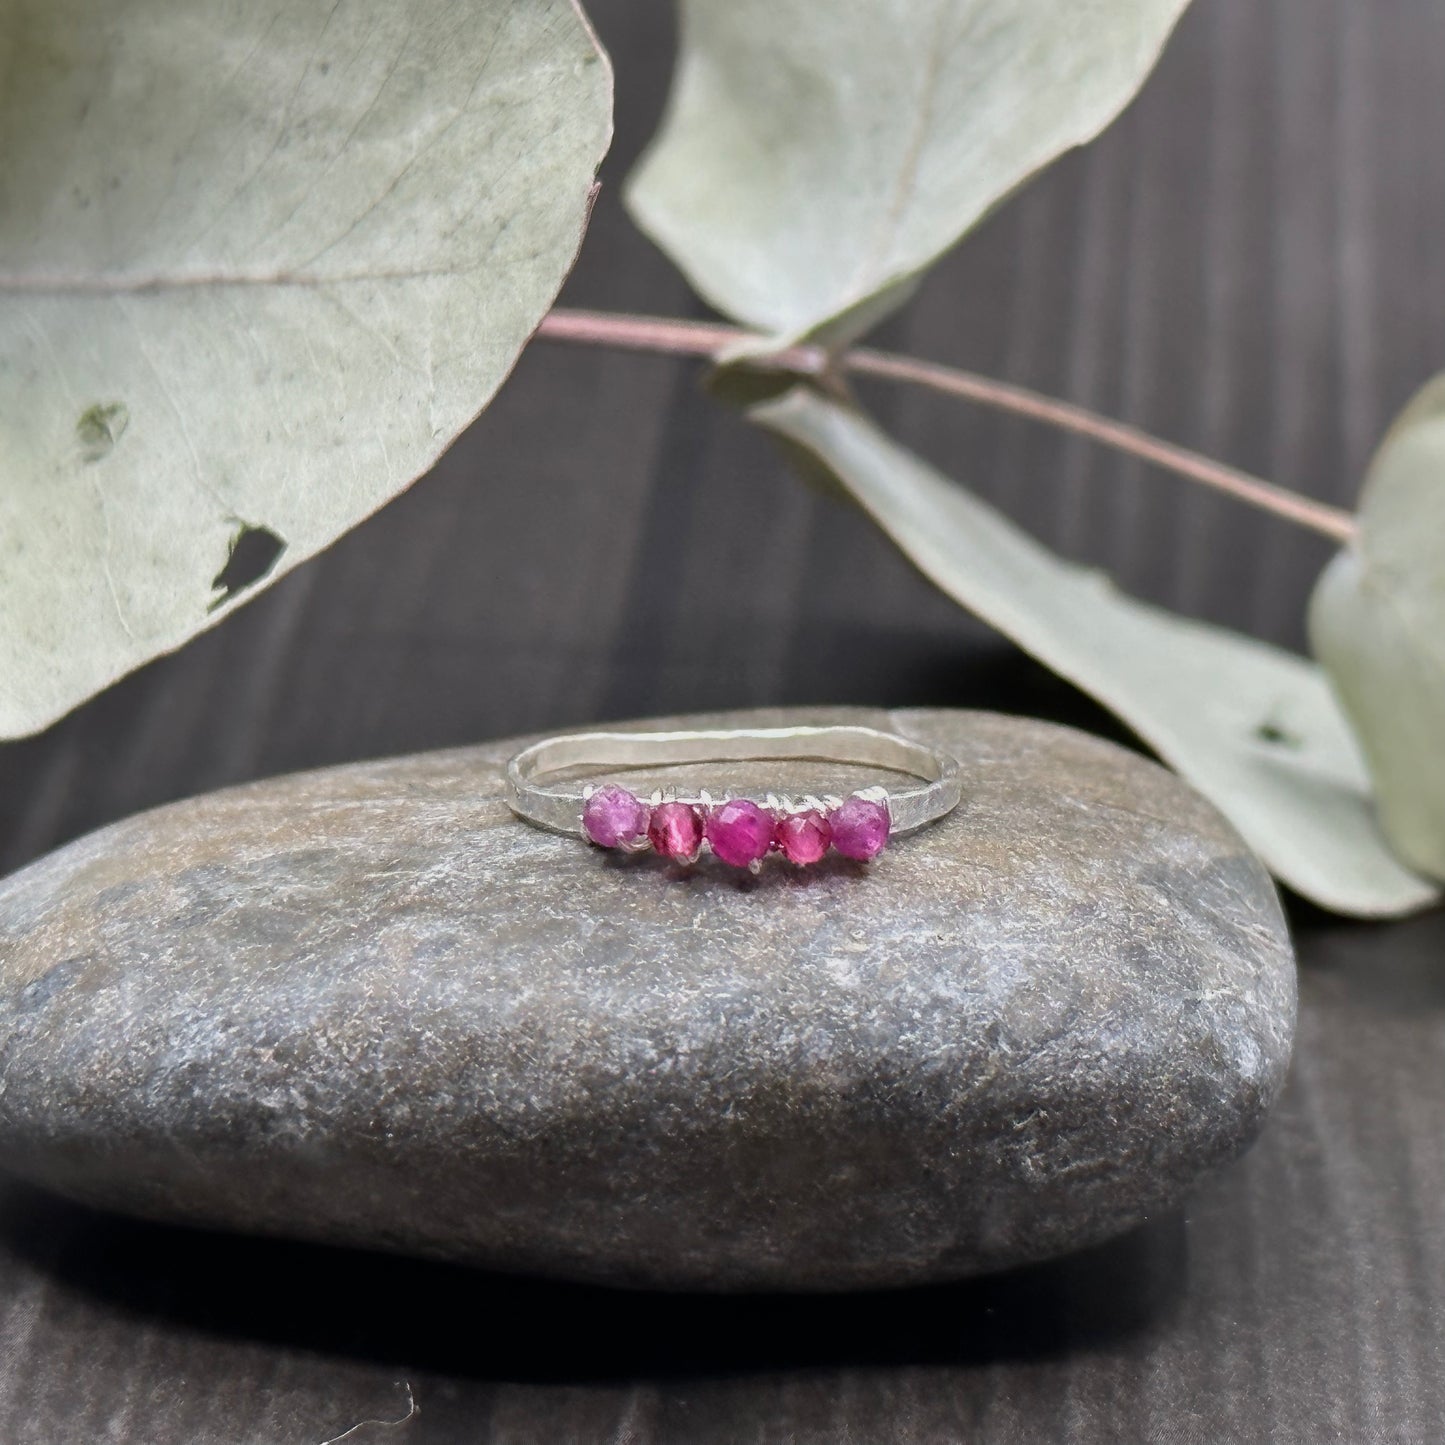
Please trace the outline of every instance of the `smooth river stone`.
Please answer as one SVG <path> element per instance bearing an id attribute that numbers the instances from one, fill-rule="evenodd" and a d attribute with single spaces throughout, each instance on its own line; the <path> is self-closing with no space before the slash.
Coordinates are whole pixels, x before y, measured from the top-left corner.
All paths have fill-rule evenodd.
<path id="1" fill-rule="evenodd" d="M 500 766 L 515 742 L 335 769 L 227 790 L 132 818 L 72 844 L 0 884 L 0 1166 L 81 1200 L 151 1218 L 438 1256 L 500 1269 L 638 1286 L 711 1289 L 836 1289 L 944 1280 L 1034 1260 L 1108 1237 L 1172 1202 L 1254 1137 L 1285 1076 L 1296 1004 L 1291 948 L 1271 881 L 1231 828 L 1180 780 L 1137 755 L 1068 729 L 976 712 L 712 714 L 702 725 L 843 720 L 891 724 L 952 749 L 962 761 L 966 797 L 955 815 L 862 865 L 838 858 L 804 871 L 774 858 L 756 879 L 708 861 L 692 872 L 651 856 L 618 857 L 515 821 L 500 800 Z M 690 770 L 691 784 L 841 792 L 879 780 L 855 769 L 777 763 Z"/>

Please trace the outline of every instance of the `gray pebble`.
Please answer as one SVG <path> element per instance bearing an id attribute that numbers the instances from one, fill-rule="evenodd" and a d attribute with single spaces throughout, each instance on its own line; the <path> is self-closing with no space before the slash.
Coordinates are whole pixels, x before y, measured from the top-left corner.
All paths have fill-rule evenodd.
<path id="1" fill-rule="evenodd" d="M 955 814 L 864 864 L 735 875 L 712 859 L 689 873 L 649 856 L 622 859 L 516 822 L 500 800 L 500 769 L 516 742 L 340 768 L 235 788 L 137 816 L 80 840 L 0 883 L 0 1166 L 78 1199 L 155 1219 L 393 1250 L 548 1276 L 658 1288 L 828 1290 L 946 1280 L 1027 1262 L 1100 1240 L 1179 1200 L 1204 1172 L 1234 1157 L 1254 1138 L 1286 1072 L 1296 1007 L 1293 956 L 1271 880 L 1228 825 L 1178 778 L 1130 752 L 1071 730 L 986 713 L 833 710 L 712 715 L 704 725 L 847 720 L 897 726 L 952 749 L 964 763 L 965 801 Z M 875 780 L 813 763 L 691 769 L 690 783 L 840 792 Z"/>

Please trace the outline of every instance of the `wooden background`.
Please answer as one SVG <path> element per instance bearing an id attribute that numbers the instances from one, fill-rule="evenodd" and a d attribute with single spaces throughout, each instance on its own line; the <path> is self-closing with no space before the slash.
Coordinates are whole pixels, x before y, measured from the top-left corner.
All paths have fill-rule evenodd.
<path id="1" fill-rule="evenodd" d="M 998 1280 L 924 1292 L 835 1300 L 653 1298 L 504 1281 L 395 1260 L 177 1232 L 101 1218 L 13 1185 L 0 1186 L 0 1442 L 309 1445 L 418 1405 L 406 1427 L 358 1429 L 351 1442 L 1035 1442 L 1440 1442 L 1445 1429 L 1445 913 L 1389 927 L 1346 924 L 1292 903 L 1303 968 L 1297 1064 L 1285 1099 L 1254 1152 L 1201 1189 L 1186 1211 L 1094 1253 Z M 135 808 L 277 771 L 648 712 L 781 702 L 983 705 L 1040 714 L 1119 734 L 1113 722 L 931 591 L 859 516 L 797 485 L 762 439 L 700 395 L 695 364 L 535 345 L 490 411 L 412 492 L 210 635 L 131 678 L 41 737 L 0 748 L 0 864 L 7 868 Z M 883 342 L 992 372 L 1086 403 L 1320 497 L 1348 504 L 1376 437 L 1418 384 L 1445 364 L 1445 11 L 1436 0 L 1197 0 L 1141 100 L 1097 146 L 1055 167 L 946 262 Z M 1316 538 L 1089 447 L 933 397 L 883 390 L 868 397 L 896 433 L 1071 555 L 1107 566 L 1141 595 L 1299 646 L 1302 606 L 1327 549 Z M 618 139 L 568 303 L 700 315 L 682 281 L 624 220 L 617 185 L 657 121 L 673 44 L 670 10 L 658 1 L 598 0 L 590 7 L 619 71 Z"/>

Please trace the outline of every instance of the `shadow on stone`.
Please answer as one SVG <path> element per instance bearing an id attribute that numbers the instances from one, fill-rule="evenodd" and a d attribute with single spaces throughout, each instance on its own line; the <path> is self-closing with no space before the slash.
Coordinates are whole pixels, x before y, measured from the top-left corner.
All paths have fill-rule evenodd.
<path id="1" fill-rule="evenodd" d="M 959 1284 L 865 1294 L 744 1296 L 642 1293 L 492 1275 L 447 1265 L 325 1247 L 208 1233 L 145 1223 L 94 1211 L 8 1179 L 0 1187 L 0 1268 L 34 1271 L 102 1311 L 199 1331 L 465 1378 L 535 1382 L 590 1382 L 649 1377 L 710 1376 L 813 1367 L 964 1364 L 1047 1358 L 1106 1345 L 1163 1322 L 1178 1304 L 1188 1272 L 1183 1217 L 1169 1214 L 1108 1243 L 1050 1262 Z"/>

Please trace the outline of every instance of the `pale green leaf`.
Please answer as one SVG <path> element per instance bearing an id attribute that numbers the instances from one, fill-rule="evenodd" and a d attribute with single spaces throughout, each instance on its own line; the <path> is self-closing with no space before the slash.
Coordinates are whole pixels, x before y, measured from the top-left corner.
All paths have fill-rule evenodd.
<path id="1" fill-rule="evenodd" d="M 779 400 L 753 408 L 750 416 L 824 463 L 928 579 L 1055 671 L 1104 703 L 1226 814 L 1279 878 L 1323 907 L 1371 918 L 1405 914 L 1434 902 L 1439 893 L 1396 860 L 1376 825 L 1364 763 L 1322 671 L 1308 660 L 1213 626 L 1175 616 L 1121 595 L 1104 576 L 1060 559 L 986 504 L 895 444 L 858 413 L 801 387 Z"/>
<path id="2" fill-rule="evenodd" d="M 610 140 L 611 74 L 584 18 L 569 0 L 377 0 L 0 0 L 0 670 L 0 735 L 38 729 L 120 675 L 205 628 L 235 604 L 234 590 L 273 557 L 268 582 L 325 546 L 420 475 L 490 399 L 556 294 L 580 243 L 596 169 Z"/>
<path id="3" fill-rule="evenodd" d="M 667 116 L 627 190 L 632 215 L 715 308 L 783 341 L 816 334 L 836 344 L 856 336 L 905 299 L 916 277 L 1037 169 L 1102 131 L 1142 85 L 1187 0 L 869 0 L 847 5 L 801 0 L 682 0 L 680 54 Z"/>
<path id="4" fill-rule="evenodd" d="M 1401 857 L 1428 875 L 1445 881 L 1445 378 L 1431 381 L 1415 398 L 1384 439 L 1362 491 L 1356 539 L 1334 558 L 1317 585 L 1310 608 L 1310 638 L 1359 734 L 1375 784 L 1382 826 Z"/>

